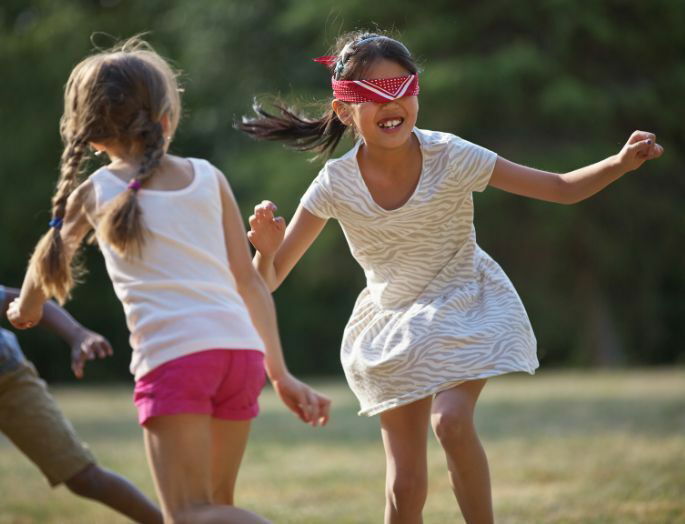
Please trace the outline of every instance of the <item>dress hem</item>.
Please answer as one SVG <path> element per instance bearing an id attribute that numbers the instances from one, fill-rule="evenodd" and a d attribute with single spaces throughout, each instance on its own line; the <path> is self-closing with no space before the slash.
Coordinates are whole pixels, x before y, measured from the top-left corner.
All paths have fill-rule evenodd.
<path id="1" fill-rule="evenodd" d="M 528 369 L 508 370 L 499 370 L 488 373 L 484 373 L 474 376 L 462 379 L 452 380 L 440 383 L 420 391 L 410 393 L 399 398 L 389 400 L 376 404 L 369 408 L 358 411 L 358 416 L 365 416 L 370 417 L 392 409 L 400 407 L 405 405 L 436 394 L 455 386 L 468 381 L 490 378 L 510 373 L 524 372 L 534 376 L 536 369 L 540 366 L 536 366 Z"/>

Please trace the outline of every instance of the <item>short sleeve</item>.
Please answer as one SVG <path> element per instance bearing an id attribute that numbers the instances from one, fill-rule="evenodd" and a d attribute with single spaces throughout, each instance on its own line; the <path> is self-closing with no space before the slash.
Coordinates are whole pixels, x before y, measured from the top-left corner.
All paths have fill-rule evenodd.
<path id="1" fill-rule="evenodd" d="M 336 214 L 328 177 L 327 169 L 324 167 L 310 185 L 302 197 L 300 201 L 303 207 L 309 212 L 322 219 L 335 218 Z"/>
<path id="2" fill-rule="evenodd" d="M 457 137 L 452 140 L 451 146 L 453 156 L 452 158 L 453 166 L 459 180 L 459 185 L 467 191 L 474 192 L 482 192 L 488 185 L 497 158 L 497 154 L 483 147 Z"/>

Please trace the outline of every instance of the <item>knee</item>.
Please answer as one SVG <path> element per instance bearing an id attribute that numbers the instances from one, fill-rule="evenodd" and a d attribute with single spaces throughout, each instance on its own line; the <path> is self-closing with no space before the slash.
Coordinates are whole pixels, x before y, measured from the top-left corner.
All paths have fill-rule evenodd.
<path id="1" fill-rule="evenodd" d="M 422 508 L 427 496 L 427 479 L 426 475 L 414 473 L 408 473 L 402 474 L 398 473 L 394 478 L 390 479 L 386 488 L 386 493 L 388 501 L 393 507 L 399 510 L 413 508 L 418 509 Z"/>
<path id="2" fill-rule="evenodd" d="M 96 498 L 101 491 L 102 487 L 102 478 L 101 471 L 98 466 L 94 464 L 90 464 L 66 481 L 65 484 L 70 491 L 77 495 L 88 498 Z"/>
<path id="3" fill-rule="evenodd" d="M 432 427 L 437 438 L 442 445 L 458 445 L 474 434 L 475 430 L 472 411 L 464 408 L 454 408 L 447 411 L 434 413 L 431 418 Z"/>

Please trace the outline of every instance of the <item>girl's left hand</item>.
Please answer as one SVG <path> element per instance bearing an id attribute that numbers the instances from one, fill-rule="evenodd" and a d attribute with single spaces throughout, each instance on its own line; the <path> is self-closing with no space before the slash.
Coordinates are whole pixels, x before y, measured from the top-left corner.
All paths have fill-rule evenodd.
<path id="1" fill-rule="evenodd" d="M 317 392 L 313 389 L 286 372 L 286 374 L 277 380 L 272 380 L 273 387 L 278 395 L 288 408 L 292 411 L 304 422 L 309 424 L 314 427 L 319 426 L 323 426 L 329 421 L 330 402 L 329 398 Z"/>
<path id="2" fill-rule="evenodd" d="M 41 304 L 33 309 L 29 309 L 21 303 L 21 297 L 16 298 L 9 304 L 7 312 L 7 318 L 14 327 L 18 329 L 27 329 L 36 326 L 41 320 L 43 313 L 43 305 Z"/>
<path id="3" fill-rule="evenodd" d="M 641 131 L 634 131 L 617 156 L 618 161 L 625 173 L 638 169 L 645 161 L 660 157 L 664 151 L 663 147 L 656 142 L 656 136 L 652 133 Z"/>

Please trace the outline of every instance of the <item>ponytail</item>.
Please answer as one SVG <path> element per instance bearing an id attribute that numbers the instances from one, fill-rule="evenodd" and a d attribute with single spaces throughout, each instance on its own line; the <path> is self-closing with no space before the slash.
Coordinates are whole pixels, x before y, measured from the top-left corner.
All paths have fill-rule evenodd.
<path id="1" fill-rule="evenodd" d="M 143 146 L 143 156 L 138 173 L 130 182 L 126 191 L 114 198 L 104 211 L 100 219 L 99 232 L 104 240 L 120 255 L 125 257 L 140 256 L 145 242 L 146 232 L 143 217 L 143 213 L 138 200 L 138 191 L 142 186 L 153 174 L 164 154 L 164 144 L 163 130 L 160 123 L 151 121 L 147 112 L 141 110 L 132 126 L 139 128 L 138 135 Z"/>
<path id="2" fill-rule="evenodd" d="M 328 109 L 319 120 L 313 120 L 300 116 L 292 109 L 279 102 L 273 104 L 280 114 L 273 114 L 266 111 L 256 100 L 253 107 L 257 117 L 244 117 L 240 123 L 235 124 L 235 128 L 258 140 L 282 141 L 289 147 L 302 151 L 316 151 L 319 157 L 329 158 L 335 149 L 348 128 L 337 116 L 333 109 Z M 388 36 L 368 31 L 355 31 L 342 35 L 337 41 L 333 55 L 319 58 L 333 59 L 330 64 L 335 80 L 358 80 L 363 78 L 369 66 L 377 60 L 382 59 L 394 61 L 412 74 L 417 73 L 418 69 L 407 47 L 400 42 Z"/>
<path id="3" fill-rule="evenodd" d="M 253 108 L 258 117 L 254 118 L 243 117 L 242 121 L 236 124 L 235 128 L 258 140 L 281 141 L 291 148 L 300 151 L 314 151 L 321 157 L 326 158 L 330 157 L 346 131 L 347 127 L 330 108 L 319 120 L 312 120 L 299 115 L 292 109 L 279 102 L 272 104 L 281 113 L 278 115 L 267 112 L 256 99 Z"/>

